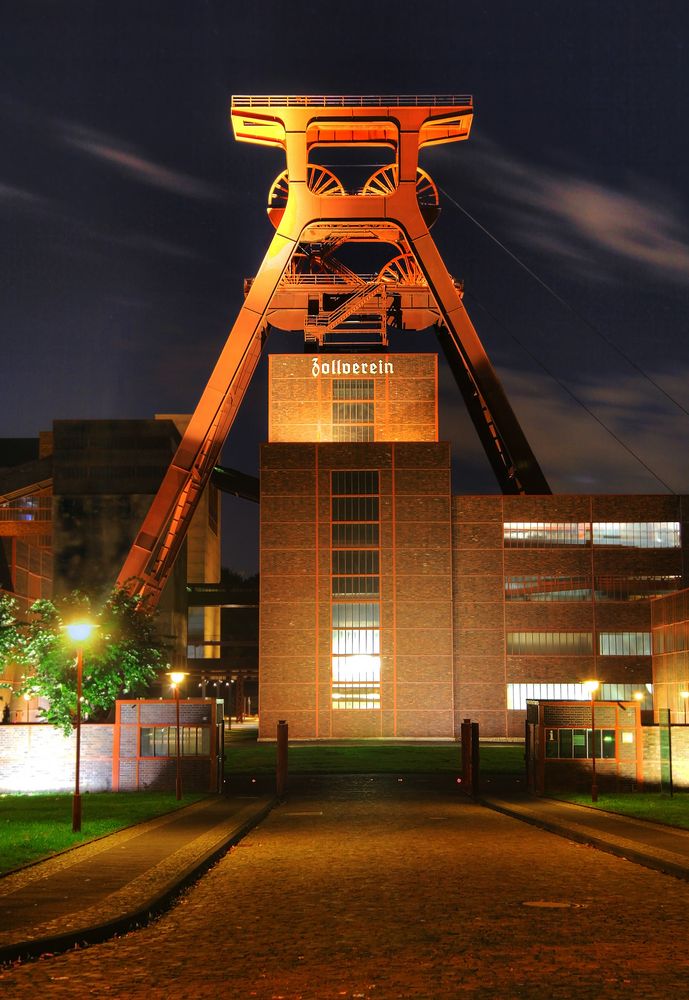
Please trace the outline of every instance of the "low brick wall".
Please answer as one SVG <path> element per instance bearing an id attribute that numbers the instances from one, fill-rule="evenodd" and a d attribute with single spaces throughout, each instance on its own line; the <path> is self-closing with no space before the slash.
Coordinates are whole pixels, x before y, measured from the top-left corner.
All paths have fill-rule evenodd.
<path id="1" fill-rule="evenodd" d="M 672 771 L 674 788 L 681 790 L 689 790 L 689 725 L 672 725 Z M 648 726 L 643 729 L 644 784 L 651 786 L 660 784 L 661 774 L 660 726 Z M 668 784 L 667 757 L 663 770 L 663 785 Z"/>
<path id="2" fill-rule="evenodd" d="M 0 724 L 0 792 L 55 791 L 69 791 L 74 788 L 75 766 L 75 733 L 65 736 L 59 729 L 46 724 Z M 81 743 L 80 787 L 82 791 L 109 791 L 112 787 L 113 724 L 89 724 L 81 726 Z"/>

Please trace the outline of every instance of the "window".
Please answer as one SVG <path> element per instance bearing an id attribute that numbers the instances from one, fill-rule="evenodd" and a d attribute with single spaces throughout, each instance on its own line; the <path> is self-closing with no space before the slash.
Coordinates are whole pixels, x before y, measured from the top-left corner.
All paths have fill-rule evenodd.
<path id="1" fill-rule="evenodd" d="M 374 440 L 374 402 L 343 402 L 333 401 L 332 406 L 333 440 L 343 442 L 369 442 Z M 334 394 L 334 399 L 338 398 Z"/>
<path id="2" fill-rule="evenodd" d="M 620 546 L 642 548 L 675 548 L 680 546 L 680 527 L 679 522 L 599 522 L 593 524 L 593 541 L 595 545 L 604 546 Z"/>
<path id="3" fill-rule="evenodd" d="M 571 577 L 561 576 L 530 575 L 528 576 L 507 576 L 504 581 L 505 591 L 505 599 L 509 601 L 591 601 L 590 576 L 575 576 Z"/>
<path id="4" fill-rule="evenodd" d="M 176 757 L 176 740 L 177 730 L 176 726 L 156 726 L 154 727 L 141 727 L 140 732 L 140 757 Z M 206 726 L 186 726 L 180 726 L 180 754 L 186 756 L 210 756 L 210 729 Z"/>
<path id="5" fill-rule="evenodd" d="M 666 654 L 686 651 L 689 647 L 689 624 L 686 620 L 654 629 L 653 634 L 653 652 L 657 654 Z"/>
<path id="6" fill-rule="evenodd" d="M 526 710 L 528 699 L 549 700 L 590 701 L 590 694 L 583 683 L 507 683 L 507 710 Z M 603 684 L 598 689 L 596 700 L 605 701 L 634 701 L 637 693 L 642 693 L 644 697 L 640 701 L 640 709 L 653 709 L 652 684 Z"/>
<path id="7" fill-rule="evenodd" d="M 379 497 L 334 497 L 332 501 L 332 521 L 379 521 Z"/>
<path id="8" fill-rule="evenodd" d="M 595 546 L 619 546 L 641 548 L 676 548 L 681 546 L 680 522 L 595 522 L 591 525 L 587 522 L 529 522 L 505 522 L 503 526 L 504 543 L 506 547 L 547 547 L 591 544 L 591 532 Z"/>
<path id="9" fill-rule="evenodd" d="M 331 641 L 331 705 L 334 710 L 376 710 L 380 708 L 380 604 L 369 599 L 380 595 L 379 516 L 379 473 L 372 470 L 334 471 L 331 478 L 332 544 L 331 567 L 332 618 Z M 364 599 L 346 601 L 342 598 Z"/>
<path id="10" fill-rule="evenodd" d="M 377 471 L 363 470 L 355 471 L 332 471 L 332 495 L 372 495 L 377 496 L 379 492 L 379 475 Z"/>
<path id="11" fill-rule="evenodd" d="M 505 522 L 503 526 L 504 543 L 506 547 L 542 547 L 576 545 L 587 545 L 590 541 L 590 525 L 586 522 Z"/>
<path id="12" fill-rule="evenodd" d="M 507 653 L 511 655 L 586 655 L 592 653 L 592 637 L 590 632 L 548 632 L 508 632 L 506 636 L 507 648 Z"/>
<path id="13" fill-rule="evenodd" d="M 374 397 L 374 379 L 332 379 L 332 396 L 333 400 L 345 400 L 349 401 L 356 400 L 368 400 L 373 401 Z"/>
<path id="14" fill-rule="evenodd" d="M 651 634 L 647 632 L 601 632 L 598 637 L 600 655 L 620 655 L 651 656 Z"/>
<path id="15" fill-rule="evenodd" d="M 332 523 L 332 541 L 333 549 L 337 546 L 379 546 L 379 525 L 375 523 L 363 523 Z"/>
<path id="16" fill-rule="evenodd" d="M 614 759 L 616 755 L 616 749 L 615 730 L 595 730 L 595 749 L 593 743 L 592 729 L 568 729 L 546 728 L 545 750 L 547 758 L 584 759 L 589 759 L 595 754 L 596 758 L 609 759 Z"/>
<path id="17" fill-rule="evenodd" d="M 681 587 L 681 575 L 631 575 L 623 577 L 610 577 L 604 576 L 596 577 L 595 589 L 597 601 L 627 601 L 647 599 L 674 591 Z"/>

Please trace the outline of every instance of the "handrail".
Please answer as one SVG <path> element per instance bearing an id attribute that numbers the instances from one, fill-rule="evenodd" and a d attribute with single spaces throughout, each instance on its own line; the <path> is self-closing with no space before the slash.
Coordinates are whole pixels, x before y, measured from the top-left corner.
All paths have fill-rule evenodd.
<path id="1" fill-rule="evenodd" d="M 298 95 L 232 95 L 232 107 L 298 107 L 307 106 L 330 107 L 375 107 L 398 106 L 403 107 L 424 106 L 452 106 L 473 107 L 473 95 L 458 95 Z"/>

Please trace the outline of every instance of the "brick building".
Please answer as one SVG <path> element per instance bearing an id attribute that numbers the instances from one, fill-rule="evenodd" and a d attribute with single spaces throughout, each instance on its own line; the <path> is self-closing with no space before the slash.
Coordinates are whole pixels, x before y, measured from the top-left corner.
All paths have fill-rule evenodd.
<path id="1" fill-rule="evenodd" d="M 649 708 L 651 680 L 650 598 L 682 587 L 689 507 L 684 497 L 665 496 L 451 496 L 449 445 L 438 441 L 436 355 L 324 355 L 317 357 L 280 355 L 270 357 L 269 440 L 261 451 L 261 529 L 260 734 L 272 738 L 278 718 L 288 719 L 293 738 L 399 737 L 454 737 L 464 716 L 480 721 L 482 736 L 523 736 L 527 698 L 586 698 L 582 680 L 597 676 L 603 699 L 628 700 L 640 689 Z"/>
<path id="2" fill-rule="evenodd" d="M 0 590 L 17 598 L 22 613 L 38 598 L 59 597 L 78 588 L 97 601 L 109 592 L 177 446 L 187 417 L 174 415 L 150 420 L 58 420 L 36 439 L 0 440 Z M 169 662 L 183 670 L 187 664 L 187 583 L 220 580 L 220 538 L 217 488 L 210 483 L 201 499 L 198 515 L 159 604 L 159 628 L 169 645 Z M 17 669 L 0 674 L 0 712 L 8 705 L 12 722 L 36 721 L 43 706 L 34 698 L 26 702 L 12 693 L 20 678 Z M 219 609 L 200 609 L 192 623 L 193 637 L 196 642 L 219 639 Z"/>

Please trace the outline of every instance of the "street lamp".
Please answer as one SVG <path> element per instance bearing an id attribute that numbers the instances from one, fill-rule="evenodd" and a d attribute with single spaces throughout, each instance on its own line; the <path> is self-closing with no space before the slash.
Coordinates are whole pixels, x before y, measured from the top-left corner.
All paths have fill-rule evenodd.
<path id="1" fill-rule="evenodd" d="M 72 808 L 72 832 L 79 832 L 81 828 L 80 764 L 81 711 L 83 666 L 83 643 L 88 640 L 95 626 L 88 622 L 76 622 L 64 626 L 69 638 L 77 645 L 77 696 L 76 719 L 76 750 L 75 773 L 75 787 Z"/>
<path id="2" fill-rule="evenodd" d="M 179 686 L 184 680 L 186 673 L 181 671 L 172 671 L 168 674 L 175 694 L 176 716 L 176 799 L 181 801 L 182 795 L 181 763 L 180 748 L 180 717 Z"/>
<path id="3" fill-rule="evenodd" d="M 589 692 L 591 703 L 591 713 L 592 745 L 591 749 L 592 771 L 591 796 L 592 802 L 597 802 L 598 798 L 598 793 L 596 771 L 596 752 L 595 729 L 595 694 L 599 687 L 599 680 L 588 680 L 584 682 L 584 689 Z"/>
<path id="4" fill-rule="evenodd" d="M 26 721 L 28 725 L 30 718 L 29 706 L 31 699 L 31 695 L 27 693 L 23 694 L 23 699 L 25 703 L 26 717 Z"/>
<path id="5" fill-rule="evenodd" d="M 684 709 L 684 724 L 687 725 L 687 699 L 689 699 L 689 690 L 680 690 L 679 694 L 683 701 Z"/>

